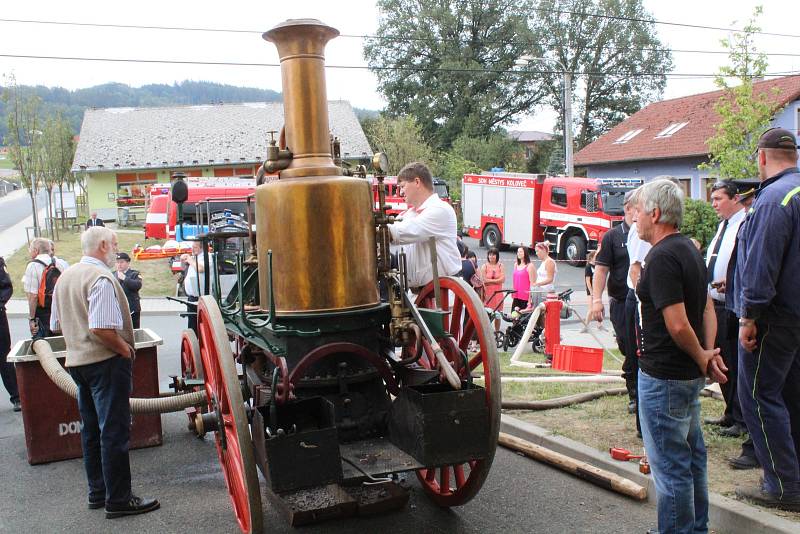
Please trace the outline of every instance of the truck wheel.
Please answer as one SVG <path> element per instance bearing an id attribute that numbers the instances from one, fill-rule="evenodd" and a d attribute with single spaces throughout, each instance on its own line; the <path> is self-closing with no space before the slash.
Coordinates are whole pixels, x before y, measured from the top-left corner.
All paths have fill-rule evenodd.
<path id="1" fill-rule="evenodd" d="M 586 251 L 586 241 L 580 236 L 572 236 L 567 241 L 565 252 L 565 258 L 570 265 L 578 267 L 585 265 Z"/>
<path id="2" fill-rule="evenodd" d="M 495 224 L 490 224 L 485 227 L 483 234 L 482 241 L 483 246 L 490 248 L 495 247 L 499 249 L 501 245 L 502 241 L 502 237 L 499 229 Z"/>

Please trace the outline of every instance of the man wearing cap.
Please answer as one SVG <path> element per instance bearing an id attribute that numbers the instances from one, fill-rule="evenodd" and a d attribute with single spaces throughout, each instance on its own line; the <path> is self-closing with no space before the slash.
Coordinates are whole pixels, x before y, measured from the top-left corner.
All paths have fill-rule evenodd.
<path id="1" fill-rule="evenodd" d="M 136 329 L 140 328 L 140 314 L 141 310 L 139 292 L 142 286 L 142 279 L 139 272 L 130 268 L 130 256 L 126 253 L 117 253 L 116 276 L 120 283 L 126 296 L 130 311 L 133 328 Z"/>
<path id="2" fill-rule="evenodd" d="M 800 286 L 797 282 L 800 265 L 800 174 L 797 167 L 798 157 L 796 139 L 792 133 L 782 128 L 772 128 L 759 138 L 757 155 L 759 174 L 762 184 L 755 194 L 756 198 L 740 230 L 735 277 L 735 308 L 739 321 L 739 362 L 738 389 L 743 415 L 754 444 L 756 456 L 764 471 L 763 483 L 755 487 L 737 488 L 736 495 L 762 505 L 800 512 L 800 390 L 800 305 Z"/>
<path id="3" fill-rule="evenodd" d="M 744 208 L 739 202 L 737 185 L 727 179 L 713 183 L 711 190 L 711 205 L 720 218 L 718 229 L 708 248 L 706 257 L 708 290 L 713 303 L 717 322 L 717 334 L 715 346 L 720 348 L 723 359 L 727 368 L 728 382 L 720 386 L 726 405 L 724 413 L 720 418 L 707 420 L 706 423 L 720 426 L 719 434 L 730 437 L 739 437 L 747 431 L 742 417 L 736 389 L 738 353 L 738 320 L 734 313 L 725 307 L 725 286 L 729 264 L 739 228 L 745 216 Z"/>

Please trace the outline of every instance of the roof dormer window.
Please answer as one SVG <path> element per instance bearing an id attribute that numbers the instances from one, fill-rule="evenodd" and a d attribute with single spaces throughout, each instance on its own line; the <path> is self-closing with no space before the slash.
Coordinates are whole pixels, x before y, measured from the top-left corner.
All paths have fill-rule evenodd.
<path id="1" fill-rule="evenodd" d="M 688 124 L 688 120 L 687 122 L 673 123 L 668 126 L 663 130 L 656 135 L 654 139 L 666 138 L 670 137 L 678 131 Z"/>
<path id="2" fill-rule="evenodd" d="M 626 143 L 632 139 L 637 135 L 643 131 L 643 129 L 635 129 L 629 131 L 612 143 L 615 144 L 622 144 Z"/>

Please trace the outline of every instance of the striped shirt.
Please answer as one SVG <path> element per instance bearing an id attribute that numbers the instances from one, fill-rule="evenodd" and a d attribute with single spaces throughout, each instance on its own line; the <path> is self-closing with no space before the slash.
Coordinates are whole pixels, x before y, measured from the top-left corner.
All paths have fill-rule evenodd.
<path id="1" fill-rule="evenodd" d="M 112 282 L 101 276 L 91 288 L 88 298 L 88 329 L 114 329 L 119 330 L 123 328 L 122 312 Z M 60 331 L 59 319 L 56 292 L 53 293 L 50 322 L 51 330 Z M 105 263 L 93 257 L 83 256 L 79 263 L 92 264 L 103 268 L 110 269 Z"/>

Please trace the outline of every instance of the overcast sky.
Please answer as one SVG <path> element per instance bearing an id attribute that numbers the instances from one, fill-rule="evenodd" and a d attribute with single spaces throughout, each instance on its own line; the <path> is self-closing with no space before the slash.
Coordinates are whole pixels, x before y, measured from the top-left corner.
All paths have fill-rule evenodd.
<path id="1" fill-rule="evenodd" d="M 289 2 L 146 0 L 134 2 L 38 0 L 4 2 L 0 18 L 50 21 L 194 27 L 263 31 L 288 18 L 316 17 L 344 34 L 327 45 L 327 64 L 363 66 L 362 39 L 353 36 L 375 34 L 378 16 L 374 0 L 350 0 L 346 2 L 295 0 Z M 259 33 L 231 33 L 120 29 L 0 22 L 0 54 L 235 62 L 278 63 L 275 46 L 262 40 Z M 110 82 L 120 82 L 135 86 L 151 83 L 171 83 L 188 79 L 280 90 L 280 71 L 275 67 L 205 66 L 42 60 L 0 57 L 0 74 L 14 73 L 19 84 L 38 84 L 75 89 Z M 800 2 L 763 0 L 762 30 L 799 36 L 795 37 L 756 36 L 756 43 L 764 52 L 798 54 L 794 57 L 769 56 L 769 72 L 800 71 Z M 645 0 L 646 6 L 657 20 L 689 24 L 729 27 L 736 21 L 743 25 L 756 3 L 725 0 Z M 366 69 L 328 69 L 327 73 L 328 97 L 347 100 L 359 108 L 380 109 L 386 104 L 376 89 L 377 79 Z M 666 47 L 689 50 L 721 50 L 719 40 L 728 37 L 728 32 L 659 25 L 655 28 Z M 675 73 L 714 73 L 728 58 L 723 54 L 674 53 Z M 664 98 L 672 98 L 714 89 L 712 79 L 669 79 Z M 536 109 L 511 128 L 552 131 L 555 115 L 550 109 Z"/>

